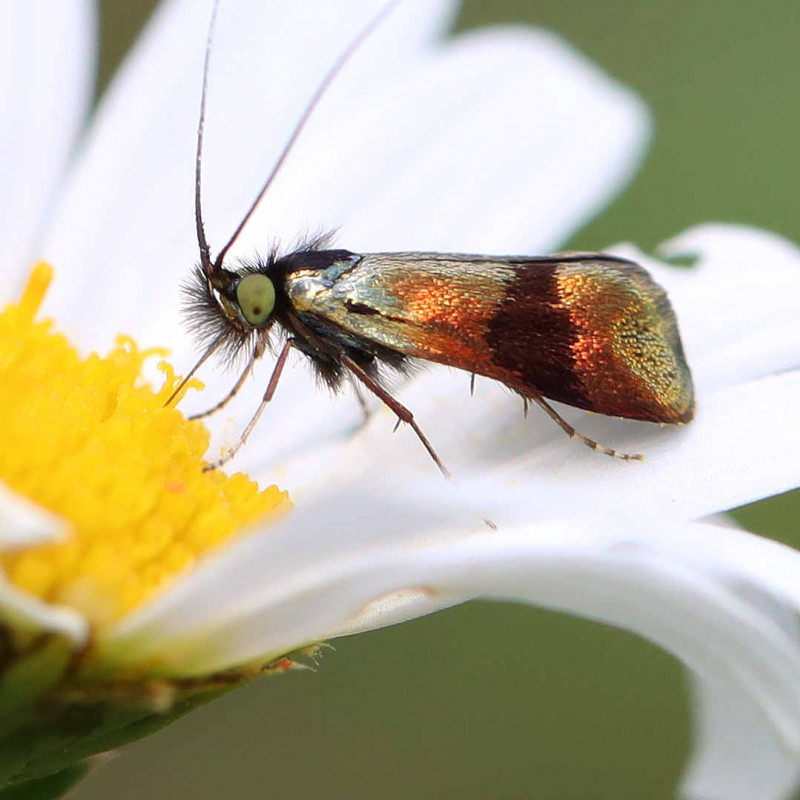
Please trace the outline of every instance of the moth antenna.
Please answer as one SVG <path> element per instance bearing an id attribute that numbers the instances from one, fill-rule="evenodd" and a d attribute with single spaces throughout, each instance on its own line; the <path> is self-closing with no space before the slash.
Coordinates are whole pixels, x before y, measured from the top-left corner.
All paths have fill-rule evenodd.
<path id="1" fill-rule="evenodd" d="M 216 265 L 212 264 L 209 245 L 206 239 L 202 214 L 201 187 L 201 167 L 208 81 L 210 57 L 219 1 L 214 0 L 205 48 L 202 86 L 196 147 L 195 182 L 195 213 L 196 231 L 200 255 L 201 265 L 205 274 L 209 280 L 216 269 Z"/>
<path id="2" fill-rule="evenodd" d="M 243 218 L 228 241 L 218 254 L 212 268 L 214 273 L 221 268 L 225 256 L 240 234 L 276 177 L 315 109 L 331 84 L 363 43 L 397 4 L 400 0 L 389 0 L 376 15 L 353 39 L 327 72 L 306 106 L 266 180 Z M 203 227 L 199 222 L 198 237 Z M 205 82 L 204 80 L 203 100 L 205 100 Z M 198 141 L 198 156 L 200 143 Z"/>

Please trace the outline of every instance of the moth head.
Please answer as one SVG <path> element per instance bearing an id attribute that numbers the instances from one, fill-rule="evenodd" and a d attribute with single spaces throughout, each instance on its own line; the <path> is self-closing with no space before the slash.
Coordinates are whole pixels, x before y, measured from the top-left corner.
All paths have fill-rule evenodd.
<path id="1" fill-rule="evenodd" d="M 198 265 L 184 288 L 186 297 L 185 316 L 188 329 L 192 332 L 201 347 L 213 350 L 225 362 L 235 362 L 252 353 L 257 341 L 265 345 L 271 327 L 275 321 L 276 293 L 275 283 L 267 273 L 268 263 L 257 260 L 252 263 L 238 264 L 236 269 L 218 268 L 209 276 L 202 265 Z"/>

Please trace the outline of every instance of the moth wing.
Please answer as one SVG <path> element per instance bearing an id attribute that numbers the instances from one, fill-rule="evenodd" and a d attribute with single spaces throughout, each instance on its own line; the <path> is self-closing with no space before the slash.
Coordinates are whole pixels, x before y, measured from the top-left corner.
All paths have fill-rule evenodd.
<path id="1" fill-rule="evenodd" d="M 659 422 L 684 422 L 692 418 L 693 402 L 691 376 L 684 357 L 675 317 L 666 295 L 645 270 L 630 261 L 602 254 L 578 254 L 533 258 L 421 253 L 377 253 L 364 256 L 333 273 L 306 275 L 303 290 L 288 289 L 294 305 L 309 324 L 335 329 L 367 345 L 371 342 L 407 355 L 459 368 L 500 381 L 525 396 L 543 396 L 600 413 Z"/>

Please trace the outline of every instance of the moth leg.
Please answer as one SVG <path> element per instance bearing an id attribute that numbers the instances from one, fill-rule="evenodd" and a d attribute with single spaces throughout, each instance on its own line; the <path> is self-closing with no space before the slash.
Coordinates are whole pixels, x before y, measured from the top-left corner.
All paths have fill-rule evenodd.
<path id="1" fill-rule="evenodd" d="M 296 346 L 294 339 L 288 339 L 281 350 L 275 365 L 264 395 L 258 407 L 240 436 L 236 443 L 225 452 L 222 457 L 204 466 L 203 471 L 208 471 L 219 468 L 231 459 L 243 445 L 256 425 L 263 411 L 272 398 L 276 389 L 291 348 Z"/>
<path id="2" fill-rule="evenodd" d="M 188 373 L 179 383 L 165 403 L 165 407 L 169 407 L 175 399 L 181 392 L 186 385 L 204 363 L 210 358 L 220 345 L 223 339 L 221 334 L 211 343 Z"/>
<path id="3" fill-rule="evenodd" d="M 385 390 L 355 362 L 349 356 L 342 354 L 341 361 L 353 375 L 384 403 L 390 410 L 396 414 L 399 420 L 410 425 L 444 476 L 451 477 L 449 472 L 426 437 L 417 424 L 411 412 Z"/>
<path id="4" fill-rule="evenodd" d="M 580 433 L 572 426 L 568 423 L 539 395 L 532 395 L 530 399 L 537 403 L 569 436 L 582 442 L 592 449 L 612 457 L 624 460 L 644 460 L 644 456 L 640 454 L 633 454 L 623 453 L 604 446 Z"/>
<path id="5" fill-rule="evenodd" d="M 350 371 L 347 375 L 356 396 L 358 402 L 363 414 L 363 420 L 362 424 L 366 424 L 372 413 L 360 388 L 359 384 Z"/>
<path id="6" fill-rule="evenodd" d="M 202 419 L 211 415 L 225 407 L 237 394 L 244 384 L 251 372 L 257 356 L 254 353 L 248 361 L 244 370 L 228 394 L 213 406 L 205 411 L 194 414 L 189 417 L 190 420 Z"/>

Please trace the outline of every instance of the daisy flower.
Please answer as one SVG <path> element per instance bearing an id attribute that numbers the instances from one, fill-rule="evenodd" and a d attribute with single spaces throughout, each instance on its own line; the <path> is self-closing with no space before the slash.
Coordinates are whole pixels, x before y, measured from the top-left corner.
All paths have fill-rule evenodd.
<path id="1" fill-rule="evenodd" d="M 354 399 L 319 397 L 302 365 L 286 374 L 264 419 L 232 466 L 251 475 L 200 472 L 209 436 L 163 403 L 178 380 L 158 348 L 170 347 L 172 361 L 187 370 L 196 357 L 179 321 L 180 287 L 196 257 L 192 197 L 196 116 L 209 7 L 187 0 L 162 3 L 88 124 L 94 27 L 91 4 L 75 0 L 53 7 L 42 0 L 2 7 L 11 70 L 4 76 L 4 158 L 3 259 L 7 308 L 0 320 L 0 360 L 6 440 L 2 458 L 2 720 L 4 784 L 51 781 L 50 797 L 77 777 L 75 764 L 157 728 L 194 706 L 262 673 L 288 670 L 321 641 L 394 623 L 477 597 L 522 601 L 565 611 L 635 631 L 678 656 L 691 672 L 696 734 L 681 793 L 686 798 L 785 798 L 800 779 L 800 643 L 793 621 L 799 602 L 800 557 L 792 549 L 704 520 L 719 512 L 799 485 L 800 377 L 800 252 L 769 233 L 731 226 L 701 225 L 665 245 L 661 257 L 692 256 L 692 269 L 672 267 L 622 245 L 670 291 L 696 381 L 700 412 L 693 425 L 676 430 L 570 412 L 583 433 L 623 450 L 646 452 L 645 465 L 607 460 L 570 442 L 546 419 L 523 419 L 518 399 L 482 380 L 470 400 L 468 376 L 432 369 L 398 390 L 456 477 L 444 482 L 409 430 L 392 434 L 393 419 L 380 408 L 362 425 Z M 553 250 L 622 188 L 643 153 L 649 122 L 641 102 L 554 35 L 525 28 L 493 28 L 445 38 L 459 7 L 450 0 L 406 0 L 369 39 L 326 95 L 236 248 L 243 255 L 321 228 L 337 228 L 337 242 L 355 251 L 418 250 L 539 253 Z M 209 91 L 204 170 L 204 211 L 211 248 L 220 246 L 238 222 L 322 75 L 379 4 L 375 1 L 278 3 L 229 0 L 220 9 Z M 233 440 L 265 385 L 266 362 L 226 417 L 212 420 L 212 451 Z M 212 405 L 230 387 L 230 375 L 205 370 L 206 391 L 191 390 L 181 404 L 191 411 Z"/>

